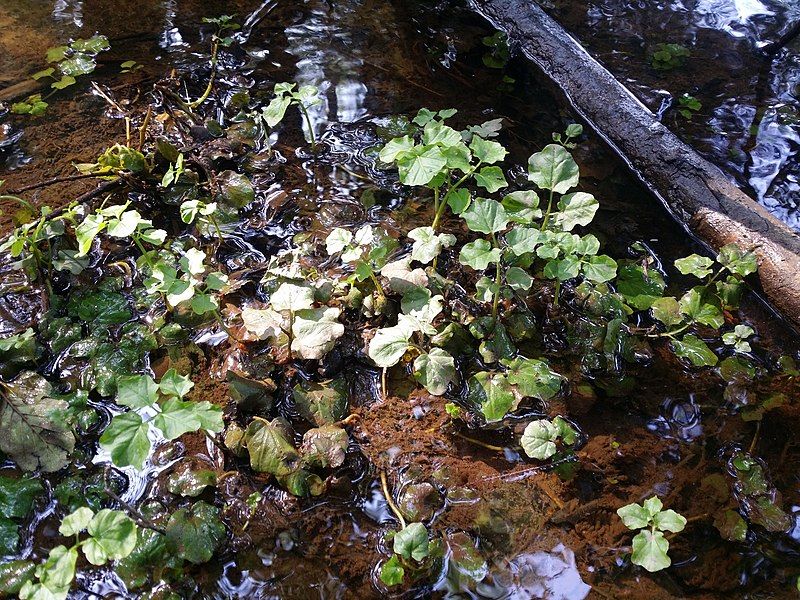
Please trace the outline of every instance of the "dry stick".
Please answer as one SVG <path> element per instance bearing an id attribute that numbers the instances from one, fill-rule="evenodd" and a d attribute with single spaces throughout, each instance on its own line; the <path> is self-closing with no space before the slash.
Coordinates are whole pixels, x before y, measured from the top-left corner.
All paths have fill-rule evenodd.
<path id="1" fill-rule="evenodd" d="M 149 124 L 150 120 L 152 116 L 152 105 L 148 105 L 148 109 L 143 122 L 139 130 L 139 142 L 137 148 L 137 150 L 141 151 L 144 145 L 146 136 L 147 128 Z"/>
<path id="2" fill-rule="evenodd" d="M 756 430 L 753 438 L 748 450 L 748 453 L 752 455 L 754 452 L 759 438 L 761 423 L 760 419 L 759 421 L 756 421 Z"/>
<path id="3" fill-rule="evenodd" d="M 12 191 L 9 191 L 9 194 L 16 195 L 31 190 L 50 186 L 56 184 L 91 178 L 98 178 L 107 177 L 108 174 L 84 173 L 57 177 L 37 183 L 27 185 Z"/>
<path id="4" fill-rule="evenodd" d="M 399 509 L 394 502 L 392 497 L 389 492 L 386 475 L 384 471 L 380 471 L 380 476 L 383 492 L 388 505 L 394 514 L 400 522 L 402 530 L 405 529 L 406 525 L 405 519 Z"/>

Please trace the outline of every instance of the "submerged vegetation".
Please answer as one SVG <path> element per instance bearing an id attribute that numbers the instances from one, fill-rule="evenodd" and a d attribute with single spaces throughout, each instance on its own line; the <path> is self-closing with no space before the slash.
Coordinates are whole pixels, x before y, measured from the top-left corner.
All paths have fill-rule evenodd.
<path id="1" fill-rule="evenodd" d="M 14 477 L 0 476 L 0 536 L 11 560 L 0 569 L 1 593 L 39 600 L 69 597 L 79 570 L 110 564 L 129 592 L 162 591 L 186 598 L 199 592 L 191 568 L 242 550 L 258 520 L 279 519 L 273 506 L 302 500 L 304 508 L 324 510 L 313 498 L 340 496 L 342 473 L 359 463 L 386 505 L 373 586 L 470 593 L 490 581 L 490 563 L 498 556 L 491 540 L 504 534 L 493 513 L 481 514 L 471 529 L 441 525 L 440 514 L 474 500 L 441 473 L 416 477 L 413 467 L 390 472 L 391 463 L 360 447 L 365 437 L 354 429 L 369 402 L 411 415 L 413 397 L 444 398 L 432 408 L 442 420 L 427 433 L 525 465 L 525 474 L 554 473 L 571 482 L 590 436 L 564 399 L 599 395 L 614 402 L 637 386 L 632 372 L 659 363 L 676 372 L 703 373 L 725 388 L 726 409 L 751 425 L 752 444 L 724 447 L 724 470 L 704 479 L 714 509 L 685 517 L 668 507 L 679 498 L 616 496 L 619 525 L 636 532 L 630 543 L 607 550 L 619 567 L 657 572 L 671 567 L 670 542 L 694 522 L 754 554 L 763 535 L 788 531 L 793 522 L 755 449 L 764 415 L 785 405 L 796 388 L 794 360 L 761 346 L 755 323 L 742 322 L 737 309 L 758 266 L 752 249 L 727 244 L 714 258 L 692 253 L 665 266 L 644 240 L 630 245 L 625 254 L 606 254 L 605 236 L 591 227 L 603 201 L 587 191 L 574 155 L 585 134 L 580 124 L 570 124 L 517 166 L 503 144 L 503 119 L 466 124 L 454 107 L 386 117 L 376 129 L 364 180 L 400 199 L 387 220 L 365 213 L 357 224 L 331 226 L 321 220 L 293 229 L 291 242 L 256 261 L 236 255 L 240 219 L 264 212 L 263 177 L 294 161 L 308 169 L 335 162 L 334 152 L 308 112 L 323 101 L 320 87 L 277 82 L 265 93 L 238 89 L 216 99 L 221 54 L 236 44 L 237 24 L 228 16 L 204 21 L 214 28 L 206 86 L 192 101 L 177 76 L 158 82 L 149 111 L 127 122 L 139 129 L 78 170 L 103 182 L 97 192 L 59 207 L 37 207 L 9 192 L 4 198 L 20 203 L 14 228 L 0 247 L 19 293 L 41 294 L 41 319 L 0 341 L 0 452 L 16 466 Z M 53 66 L 38 74 L 60 90 L 94 68 L 93 56 L 109 47 L 103 35 L 48 51 Z M 46 557 L 21 552 L 19 528 L 39 499 L 47 497 L 56 529 Z M 125 497 L 128 486 L 166 465 L 175 466 L 157 500 Z M 661 44 L 651 59 L 656 70 L 677 68 L 689 52 L 676 44 Z M 483 63 L 499 70 L 510 60 L 505 38 L 485 37 Z M 41 114 L 46 106 L 40 95 L 13 106 L 14 113 Z M 679 110 L 688 120 L 701 106 L 688 95 Z M 279 543 L 291 549 L 296 534 L 288 525 Z M 600 462 L 617 453 L 617 441 L 604 445 Z M 367 384 L 355 382 L 354 365 L 364 370 Z M 173 451 L 177 439 L 187 446 L 185 456 Z M 297 148 L 277 141 L 303 138 Z"/>

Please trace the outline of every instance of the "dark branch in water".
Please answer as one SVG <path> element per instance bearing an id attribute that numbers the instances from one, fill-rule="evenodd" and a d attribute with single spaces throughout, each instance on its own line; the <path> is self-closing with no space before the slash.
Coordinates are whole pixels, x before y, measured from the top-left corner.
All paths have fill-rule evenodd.
<path id="1" fill-rule="evenodd" d="M 782 36 L 778 40 L 767 45 L 762 48 L 762 51 L 771 56 L 775 54 L 790 43 L 800 35 L 800 21 L 798 21 Z"/>

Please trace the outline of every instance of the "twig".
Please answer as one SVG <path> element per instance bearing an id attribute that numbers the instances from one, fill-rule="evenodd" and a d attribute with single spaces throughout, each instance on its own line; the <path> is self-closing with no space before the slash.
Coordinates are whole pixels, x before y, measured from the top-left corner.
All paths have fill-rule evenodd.
<path id="1" fill-rule="evenodd" d="M 126 502 L 109 487 L 106 480 L 110 468 L 106 467 L 104 474 L 104 492 L 108 495 L 121 506 L 130 517 L 141 527 L 155 531 L 163 535 L 166 535 L 166 530 L 158 526 L 151 520 L 145 516 L 137 509 Z"/>
<path id="2" fill-rule="evenodd" d="M 57 184 L 67 182 L 91 178 L 107 177 L 109 174 L 84 173 L 57 177 L 37 183 L 27 185 L 9 192 L 11 194 L 19 194 L 31 190 L 46 187 Z"/>
<path id="3" fill-rule="evenodd" d="M 139 130 L 139 142 L 137 148 L 137 150 L 141 151 L 144 145 L 146 136 L 147 128 L 149 124 L 150 120 L 152 116 L 152 105 L 148 105 L 148 109 L 143 122 Z"/>
<path id="4" fill-rule="evenodd" d="M 405 519 L 399 509 L 394 502 L 392 497 L 389 492 L 386 475 L 384 471 L 380 471 L 380 476 L 383 492 L 388 505 L 394 514 L 400 522 L 402 530 L 405 529 L 406 525 Z"/>
<path id="5" fill-rule="evenodd" d="M 493 451 L 500 452 L 504 452 L 506 448 L 485 443 L 481 441 L 469 437 L 462 434 L 458 432 L 454 432 L 454 435 L 469 442 Z"/>

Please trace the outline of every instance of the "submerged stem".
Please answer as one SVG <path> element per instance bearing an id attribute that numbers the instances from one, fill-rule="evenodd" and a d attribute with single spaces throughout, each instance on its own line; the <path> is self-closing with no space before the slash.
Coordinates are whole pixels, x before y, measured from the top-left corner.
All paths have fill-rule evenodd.
<path id="1" fill-rule="evenodd" d="M 215 81 L 217 70 L 218 46 L 219 45 L 217 39 L 212 43 L 211 66 L 211 72 L 207 86 L 203 94 L 196 100 L 188 104 L 189 108 L 194 109 L 201 105 L 209 96 L 212 90 L 214 81 Z"/>
<path id="2" fill-rule="evenodd" d="M 400 522 L 402 530 L 407 526 L 404 518 L 389 492 L 386 475 L 384 471 L 380 471 L 380 476 L 383 492 L 388 505 L 394 514 Z"/>
<path id="3" fill-rule="evenodd" d="M 298 105 L 305 120 L 309 131 L 310 143 L 311 143 L 312 151 L 316 151 L 316 143 L 315 136 L 311 119 L 307 109 L 301 101 L 299 101 Z"/>

